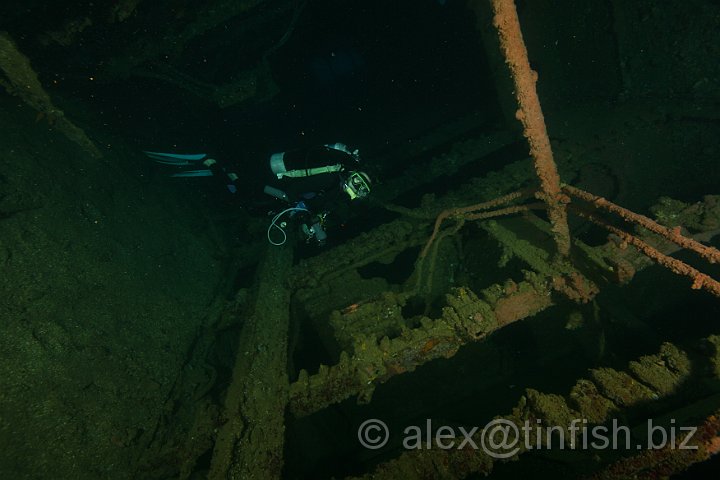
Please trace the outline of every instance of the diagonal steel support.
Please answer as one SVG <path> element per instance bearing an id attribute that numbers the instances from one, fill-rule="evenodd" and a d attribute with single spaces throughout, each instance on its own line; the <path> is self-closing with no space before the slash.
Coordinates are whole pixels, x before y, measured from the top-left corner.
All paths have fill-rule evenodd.
<path id="1" fill-rule="evenodd" d="M 570 237 L 565 206 L 567 202 L 566 197 L 561 191 L 559 178 L 536 89 L 537 73 L 530 68 L 525 45 L 523 40 L 516 8 L 513 0 L 492 0 L 493 24 L 497 29 L 501 47 L 512 76 L 518 105 L 516 117 L 523 124 L 523 132 L 528 141 L 536 172 L 540 182 L 541 190 L 538 195 L 547 205 L 547 210 L 558 252 L 561 257 L 567 257 L 570 249 Z"/>

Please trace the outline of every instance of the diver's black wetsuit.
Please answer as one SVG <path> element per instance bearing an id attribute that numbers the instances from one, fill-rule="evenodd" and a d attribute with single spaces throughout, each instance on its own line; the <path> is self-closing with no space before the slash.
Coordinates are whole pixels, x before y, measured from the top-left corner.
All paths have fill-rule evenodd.
<path id="1" fill-rule="evenodd" d="M 234 201 L 250 213 L 260 215 L 273 214 L 271 225 L 282 230 L 276 222 L 281 216 L 286 214 L 300 225 L 308 243 L 312 238 L 315 245 L 325 246 L 328 236 L 326 232 L 327 225 L 342 226 L 349 217 L 349 207 L 352 199 L 365 197 L 369 191 L 369 177 L 363 172 L 357 172 L 358 151 L 351 152 L 344 144 L 331 144 L 278 153 L 271 155 L 265 179 L 236 174 L 227 167 L 210 158 L 203 163 L 212 171 L 213 176 L 231 195 Z"/>
<path id="2" fill-rule="evenodd" d="M 341 209 L 351 201 L 343 190 L 345 172 L 358 164 L 353 154 L 327 146 L 316 146 L 282 153 L 282 160 L 286 171 L 302 171 L 307 169 L 337 165 L 341 165 L 341 170 L 307 176 L 292 177 L 287 175 L 279 178 L 269 170 L 265 179 L 249 179 L 239 175 L 234 175 L 230 168 L 216 163 L 210 167 L 214 177 L 224 184 L 243 207 L 253 210 L 261 211 L 277 203 L 279 199 L 264 192 L 266 185 L 286 194 L 285 203 L 290 207 L 302 201 L 312 213 L 319 213 Z"/>
<path id="3" fill-rule="evenodd" d="M 343 187 L 346 171 L 358 164 L 352 155 L 343 151 L 324 146 L 292 151 L 284 153 L 283 160 L 287 171 L 294 171 L 334 165 L 340 165 L 343 170 L 301 177 L 289 177 L 285 176 L 279 179 L 274 176 L 265 184 L 286 192 L 291 202 L 303 201 L 313 211 L 318 212 L 331 210 L 342 204 L 349 202 L 349 198 L 343 191 Z"/>

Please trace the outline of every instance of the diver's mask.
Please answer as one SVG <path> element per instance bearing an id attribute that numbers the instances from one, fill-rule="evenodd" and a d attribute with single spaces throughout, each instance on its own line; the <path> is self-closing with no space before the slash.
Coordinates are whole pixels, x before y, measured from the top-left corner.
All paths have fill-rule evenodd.
<path id="1" fill-rule="evenodd" d="M 359 199 L 365 198 L 370 192 L 370 184 L 371 182 L 369 177 L 366 173 L 358 171 L 352 171 L 343 184 L 343 189 L 349 196 L 351 200 Z"/>

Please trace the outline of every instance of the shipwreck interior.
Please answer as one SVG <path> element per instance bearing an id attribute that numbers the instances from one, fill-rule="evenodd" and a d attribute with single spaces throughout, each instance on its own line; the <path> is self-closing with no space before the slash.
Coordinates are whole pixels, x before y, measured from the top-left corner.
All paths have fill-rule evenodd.
<path id="1" fill-rule="evenodd" d="M 0 7 L 0 336 L 0 477 L 18 479 L 331 479 L 577 478 L 597 479 L 716 478 L 720 463 L 720 105 L 720 1 L 424 0 L 124 0 L 76 3 L 5 0 Z M 261 176 L 274 152 L 339 141 L 358 149 L 373 186 L 368 198 L 353 202 L 341 222 L 327 224 L 328 244 L 318 247 L 287 217 L 286 242 L 272 243 L 269 212 L 248 208 L 209 178 L 175 177 L 143 151 L 209 154 L 229 161 L 244 179 Z M 583 443 L 588 431 L 619 434 L 609 442 Z"/>

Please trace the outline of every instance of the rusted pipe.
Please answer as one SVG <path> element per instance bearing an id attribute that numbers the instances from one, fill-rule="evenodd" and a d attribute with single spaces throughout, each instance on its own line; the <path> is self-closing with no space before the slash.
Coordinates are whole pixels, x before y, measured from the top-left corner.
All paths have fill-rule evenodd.
<path id="1" fill-rule="evenodd" d="M 563 185 L 563 190 L 570 195 L 589 203 L 596 207 L 618 215 L 626 221 L 639 225 L 646 229 L 663 237 L 681 247 L 695 252 L 711 263 L 720 263 L 720 251 L 712 247 L 704 245 L 694 239 L 683 236 L 678 228 L 669 228 L 659 224 L 646 216 L 638 214 L 613 203 L 602 197 L 594 195 L 590 193 L 569 185 Z"/>
<path id="2" fill-rule="evenodd" d="M 634 246 L 642 253 L 649 258 L 659 264 L 677 274 L 689 277 L 693 282 L 691 286 L 692 289 L 703 289 L 717 297 L 720 297 L 720 282 L 679 260 L 664 254 L 642 240 L 635 236 L 609 224 L 595 215 L 587 211 L 575 207 L 571 209 L 580 216 L 606 229 L 619 237 L 621 241 Z"/>
<path id="3" fill-rule="evenodd" d="M 467 217 L 468 214 L 481 210 L 485 210 L 509 203 L 516 200 L 524 198 L 533 194 L 528 190 L 520 190 L 494 199 L 490 201 L 464 207 L 453 208 L 442 211 L 437 217 L 435 222 L 433 231 L 421 253 L 419 258 L 424 258 L 427 254 L 433 242 L 439 231 L 441 224 L 446 218 L 450 218 L 458 216 Z M 498 214 L 474 218 L 470 218 L 474 220 L 504 214 L 499 212 Z"/>

